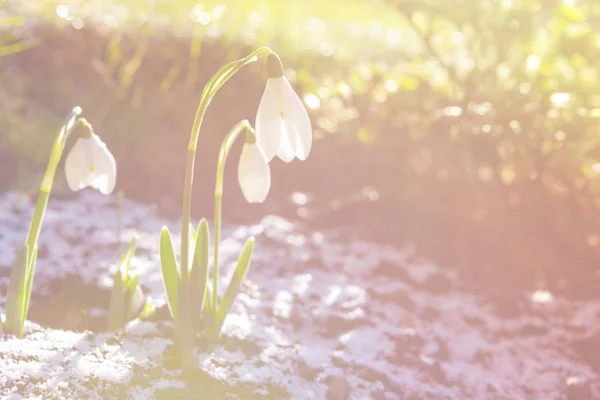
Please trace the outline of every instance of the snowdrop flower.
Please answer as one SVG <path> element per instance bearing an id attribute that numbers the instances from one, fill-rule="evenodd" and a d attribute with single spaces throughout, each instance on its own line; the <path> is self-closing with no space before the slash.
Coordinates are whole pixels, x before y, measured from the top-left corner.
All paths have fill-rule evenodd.
<path id="1" fill-rule="evenodd" d="M 107 195 L 113 192 L 116 181 L 116 163 L 114 157 L 99 137 L 94 134 L 90 124 L 83 120 L 82 124 L 88 131 L 78 138 L 67 156 L 65 163 L 65 173 L 67 182 L 71 190 L 78 191 L 88 186 L 98 190 L 103 194 Z"/>
<path id="2" fill-rule="evenodd" d="M 302 102 L 291 86 L 289 82 L 283 75 L 283 67 L 278 56 L 270 53 L 267 60 L 267 67 L 269 78 L 258 108 L 255 124 L 257 141 L 266 158 L 267 162 L 271 161 L 276 155 L 285 162 L 290 162 L 296 157 L 301 160 L 305 160 L 310 152 L 312 141 L 312 128 L 308 114 Z"/>
<path id="3" fill-rule="evenodd" d="M 271 181 L 271 177 L 270 168 L 261 149 L 257 146 L 255 135 L 248 131 L 246 134 L 246 141 L 243 146 L 238 165 L 238 179 L 241 190 L 246 200 L 250 203 L 260 203 L 264 202 L 270 189 Z"/>

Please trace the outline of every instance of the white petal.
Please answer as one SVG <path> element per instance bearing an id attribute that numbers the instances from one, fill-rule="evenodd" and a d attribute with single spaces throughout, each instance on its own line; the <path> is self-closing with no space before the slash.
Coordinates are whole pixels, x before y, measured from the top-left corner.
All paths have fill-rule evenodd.
<path id="1" fill-rule="evenodd" d="M 89 185 L 90 181 L 92 178 L 89 169 L 89 165 L 90 143 L 89 139 L 78 138 L 67 156 L 65 163 L 65 174 L 68 185 L 72 191 L 77 191 Z"/>
<path id="2" fill-rule="evenodd" d="M 295 152 L 291 145 L 287 132 L 286 131 L 282 137 L 282 141 L 280 149 L 277 155 L 281 160 L 287 163 L 291 162 L 295 157 Z"/>
<path id="3" fill-rule="evenodd" d="M 68 184 L 72 191 L 77 191 L 86 187 L 90 186 L 98 190 L 104 194 L 109 194 L 113 191 L 116 181 L 116 163 L 114 158 L 103 142 L 94 133 L 91 138 L 78 138 L 69 153 L 65 162 L 65 173 Z"/>
<path id="4" fill-rule="evenodd" d="M 92 165 L 95 178 L 89 185 L 98 190 L 103 194 L 107 195 L 113 192 L 116 182 L 116 162 L 112 154 L 96 134 L 92 135 L 93 144 L 92 148 L 93 165 Z"/>
<path id="5" fill-rule="evenodd" d="M 255 126 L 257 142 L 266 158 L 267 162 L 271 161 L 275 156 L 279 150 L 281 145 L 281 140 L 284 130 L 282 115 L 283 111 L 282 89 L 285 85 L 284 78 L 270 78 L 267 83 L 257 111 Z"/>
<path id="6" fill-rule="evenodd" d="M 271 181 L 270 167 L 259 147 L 255 144 L 249 143 L 245 143 L 242 149 L 238 165 L 238 179 L 241 190 L 246 200 L 250 203 L 260 203 L 264 202 L 270 189 Z"/>
<path id="7" fill-rule="evenodd" d="M 301 160 L 305 160 L 308 156 L 310 152 L 312 143 L 312 129 L 310 119 L 307 111 L 299 97 L 295 92 L 287 79 L 284 77 L 283 86 L 284 86 L 283 93 L 284 121 L 286 130 L 289 138 L 295 151 L 295 155 Z"/>

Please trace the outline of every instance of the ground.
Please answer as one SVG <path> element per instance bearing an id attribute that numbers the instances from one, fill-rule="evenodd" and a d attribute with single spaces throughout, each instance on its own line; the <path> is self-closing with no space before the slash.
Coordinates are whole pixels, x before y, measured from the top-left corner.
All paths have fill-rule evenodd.
<path id="1" fill-rule="evenodd" d="M 196 353 L 199 370 L 181 372 L 171 360 L 172 349 L 157 251 L 159 227 L 166 223 L 175 231 L 178 223 L 145 205 L 124 199 L 121 235 L 125 242 L 134 232 L 141 236 L 132 269 L 142 274 L 140 283 L 159 309 L 152 321 L 133 320 L 125 332 L 106 333 L 105 322 L 110 282 L 118 257 L 117 223 L 114 200 L 90 191 L 51 201 L 40 244 L 42 248 L 35 283 L 31 319 L 40 323 L 28 322 L 23 341 L 3 334 L 0 340 L 1 367 L 0 394 L 12 399 L 21 396 L 107 398 L 160 398 L 172 396 L 194 398 L 208 390 L 211 398 L 378 399 L 585 399 L 600 395 L 600 370 L 595 357 L 600 349 L 597 331 L 600 301 L 571 301 L 545 291 L 527 292 L 475 287 L 460 274 L 417 256 L 408 242 L 404 247 L 379 244 L 361 237 L 360 230 L 347 228 L 319 230 L 270 214 L 250 225 L 225 224 L 222 251 L 226 267 L 220 281 L 223 286 L 246 236 L 257 235 L 255 256 L 247 282 L 225 323 L 223 343 L 217 348 Z M 33 211 L 31 199 L 10 191 L 1 197 L 2 287 L 6 287 L 10 261 L 25 233 L 27 216 Z"/>

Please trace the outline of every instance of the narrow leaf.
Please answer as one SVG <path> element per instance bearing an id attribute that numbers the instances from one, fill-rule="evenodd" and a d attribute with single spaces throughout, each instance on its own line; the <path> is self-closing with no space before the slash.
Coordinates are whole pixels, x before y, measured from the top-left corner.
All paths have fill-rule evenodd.
<path id="1" fill-rule="evenodd" d="M 241 288 L 246 277 L 250 266 L 251 257 L 255 240 L 254 237 L 250 237 L 247 241 L 238 259 L 236 268 L 229 284 L 223 297 L 216 316 L 216 321 L 217 335 L 220 330 L 227 314 Z"/>
<path id="2" fill-rule="evenodd" d="M 125 278 L 125 282 L 129 277 L 129 269 L 131 260 L 135 254 L 138 237 L 134 236 L 128 247 L 124 253 L 123 253 L 119 264 L 119 268 L 123 269 L 123 277 Z"/>
<path id="3" fill-rule="evenodd" d="M 133 293 L 137 287 L 139 281 L 140 275 L 138 274 L 136 274 L 129 281 L 127 287 L 129 293 Z"/>
<path id="4" fill-rule="evenodd" d="M 210 283 L 207 283 L 204 300 L 204 310 L 212 310 L 214 315 L 214 308 L 212 302 L 212 292 Z"/>
<path id="5" fill-rule="evenodd" d="M 124 316 L 123 306 L 124 304 L 124 294 L 123 281 L 122 274 L 120 269 L 118 269 L 115 275 L 111 295 L 110 301 L 109 318 L 109 330 L 114 331 L 120 329 L 124 324 L 123 316 Z"/>
<path id="6" fill-rule="evenodd" d="M 149 318 L 154 315 L 156 310 L 153 303 L 152 299 L 149 295 L 146 299 L 144 306 L 141 313 L 139 317 L 142 319 L 146 319 Z"/>
<path id="7" fill-rule="evenodd" d="M 178 301 L 179 281 L 180 281 L 177 264 L 169 231 L 167 227 L 163 225 L 160 238 L 160 252 L 161 266 L 164 286 L 167 296 L 168 303 L 171 315 L 175 321 L 177 318 L 177 309 Z"/>
<path id="8" fill-rule="evenodd" d="M 21 322 L 21 332 L 23 329 L 25 320 L 27 319 L 32 290 L 33 279 L 34 277 L 38 253 L 38 248 L 37 244 L 35 244 L 29 256 L 28 263 L 26 282 L 25 293 L 25 302 L 23 306 L 22 314 L 23 316 Z"/>
<path id="9" fill-rule="evenodd" d="M 190 282 L 190 313 L 193 326 L 198 330 L 200 326 L 206 291 L 208 276 L 208 263 L 210 244 L 208 223 L 204 217 L 200 222 L 197 233 L 195 250 Z"/>
<path id="10" fill-rule="evenodd" d="M 135 248 L 137 241 L 137 236 L 134 236 L 132 240 L 126 249 L 121 256 L 119 263 L 119 265 L 125 265 L 127 259 L 131 257 L 131 253 Z"/>
<path id="11" fill-rule="evenodd" d="M 195 229 L 191 223 L 189 224 L 189 228 L 190 242 L 192 243 L 196 242 L 196 239 L 197 233 Z"/>
<path id="12" fill-rule="evenodd" d="M 24 298 L 24 291 L 27 269 L 28 247 L 25 243 L 19 250 L 11 272 L 9 285 L 8 287 L 6 301 L 6 318 L 5 325 L 8 332 L 22 337 L 22 332 L 19 332 L 21 324 L 22 314 L 22 306 Z"/>

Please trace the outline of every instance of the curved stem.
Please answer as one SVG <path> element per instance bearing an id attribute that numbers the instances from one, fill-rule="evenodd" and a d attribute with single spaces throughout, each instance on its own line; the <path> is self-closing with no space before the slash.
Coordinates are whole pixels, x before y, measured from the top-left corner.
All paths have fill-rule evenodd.
<path id="1" fill-rule="evenodd" d="M 208 82 L 203 92 L 195 117 L 191 133 L 186 160 L 186 167 L 184 187 L 182 215 L 181 252 L 180 256 L 182 285 L 187 292 L 187 288 L 189 265 L 188 255 L 189 245 L 189 227 L 191 216 L 191 203 L 193 179 L 193 174 L 198 138 L 205 112 L 212 99 L 216 93 L 228 79 L 232 77 L 237 71 L 247 64 L 256 60 L 259 54 L 264 53 L 274 53 L 267 47 L 262 47 L 250 53 L 247 57 L 230 63 L 220 69 Z"/>
<path id="2" fill-rule="evenodd" d="M 194 150 L 196 150 L 199 132 L 206 109 L 214 96 L 227 80 L 233 76 L 239 69 L 248 64 L 257 60 L 258 55 L 265 52 L 270 54 L 274 52 L 269 47 L 262 47 L 254 51 L 244 58 L 232 62 L 223 67 L 210 79 L 203 92 L 199 106 L 193 123 L 192 132 L 188 148 Z"/>
<path id="3" fill-rule="evenodd" d="M 40 187 L 40 191 L 32 219 L 27 236 L 26 242 L 31 251 L 37 242 L 49 196 L 52 189 L 53 184 L 57 168 L 63 153 L 66 142 L 71 132 L 78 122 L 82 122 L 82 119 L 76 119 L 82 112 L 81 107 L 75 107 L 68 116 L 65 123 L 54 140 L 52 149 L 42 182 Z"/>
<path id="4" fill-rule="evenodd" d="M 213 299 L 212 303 L 214 310 L 218 310 L 218 302 L 217 289 L 219 265 L 219 247 L 221 226 L 223 185 L 224 175 L 224 170 L 228 154 L 233 144 L 243 130 L 253 130 L 248 120 L 242 120 L 235 125 L 228 133 L 222 143 L 219 154 L 217 168 L 215 191 L 215 205 L 214 228 L 214 242 L 213 247 L 214 251 L 213 262 Z"/>
<path id="5" fill-rule="evenodd" d="M 24 322 L 27 317 L 37 255 L 37 242 L 57 168 L 63 153 L 66 142 L 77 122 L 83 123 L 84 119 L 76 119 L 82 112 L 81 107 L 75 107 L 68 116 L 55 139 L 52 148 L 41 186 L 33 216 L 28 231 L 24 247 L 26 253 L 23 261 L 18 255 L 12 270 L 9 286 L 9 293 L 11 287 L 16 290 L 11 296 L 18 296 L 18 309 L 12 306 L 7 306 L 6 310 L 7 328 L 11 331 L 17 333 L 18 337 L 22 337 L 23 327 Z M 7 304 L 16 300 L 7 295 Z"/>

